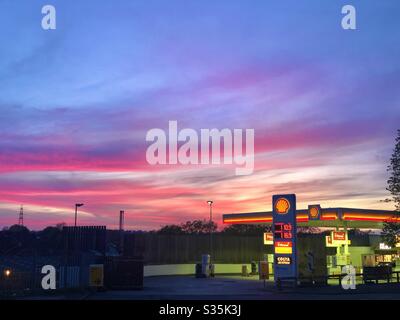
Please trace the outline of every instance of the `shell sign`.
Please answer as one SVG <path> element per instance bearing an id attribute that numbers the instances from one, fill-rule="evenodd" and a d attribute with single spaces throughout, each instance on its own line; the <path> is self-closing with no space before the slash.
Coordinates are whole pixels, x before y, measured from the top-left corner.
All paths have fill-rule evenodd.
<path id="1" fill-rule="evenodd" d="M 279 198 L 275 203 L 275 209 L 276 213 L 281 214 L 286 214 L 289 212 L 290 208 L 290 202 L 285 198 Z"/>
<path id="2" fill-rule="evenodd" d="M 310 205 L 308 208 L 309 215 L 309 219 L 314 220 L 318 220 L 320 217 L 321 208 L 320 205 Z"/>

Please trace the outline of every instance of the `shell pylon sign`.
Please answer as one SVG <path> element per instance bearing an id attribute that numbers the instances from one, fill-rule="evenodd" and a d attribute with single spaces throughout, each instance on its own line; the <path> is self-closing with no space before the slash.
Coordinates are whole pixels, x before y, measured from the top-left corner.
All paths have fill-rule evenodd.
<path id="1" fill-rule="evenodd" d="M 297 236 L 296 213 L 296 194 L 288 194 L 286 195 L 274 195 L 272 200 L 273 208 L 273 228 L 272 226 L 274 243 L 274 277 L 276 282 L 280 278 L 297 278 Z"/>

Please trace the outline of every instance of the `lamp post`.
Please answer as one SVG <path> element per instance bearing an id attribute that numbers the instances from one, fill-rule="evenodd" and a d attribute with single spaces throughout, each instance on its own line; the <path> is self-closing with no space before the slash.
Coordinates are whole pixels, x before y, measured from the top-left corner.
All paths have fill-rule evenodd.
<path id="1" fill-rule="evenodd" d="M 210 200 L 206 202 L 209 205 L 210 211 L 209 227 L 210 237 L 210 265 L 211 263 L 211 257 L 213 256 L 213 252 L 212 235 L 212 209 L 213 201 Z"/>
<path id="2" fill-rule="evenodd" d="M 5 290 L 6 288 L 5 292 L 8 294 L 11 294 L 11 284 L 10 280 L 11 280 L 10 278 L 12 274 L 12 273 L 11 269 L 6 269 L 4 270 L 5 284 Z"/>
<path id="3" fill-rule="evenodd" d="M 76 203 L 75 206 L 75 222 L 74 226 L 77 227 L 77 217 L 78 207 L 80 207 L 84 205 L 83 203 Z"/>
<path id="4" fill-rule="evenodd" d="M 4 269 L 4 274 L 6 278 L 9 278 L 11 275 L 11 270 L 10 269 L 6 269 L 5 271 Z"/>

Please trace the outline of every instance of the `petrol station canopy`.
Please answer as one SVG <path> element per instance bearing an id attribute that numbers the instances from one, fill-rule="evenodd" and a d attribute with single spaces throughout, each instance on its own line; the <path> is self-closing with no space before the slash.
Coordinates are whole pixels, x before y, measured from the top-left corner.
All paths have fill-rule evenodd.
<path id="1" fill-rule="evenodd" d="M 382 229 L 384 222 L 393 222 L 400 223 L 400 217 L 396 215 L 396 211 L 349 208 L 322 208 L 318 205 L 310 205 L 308 209 L 296 210 L 296 218 L 298 226 L 317 227 L 336 227 L 359 228 Z M 250 213 L 245 213 L 223 214 L 223 224 L 264 224 L 271 225 L 273 220 L 272 216 L 272 212 L 254 212 Z"/>

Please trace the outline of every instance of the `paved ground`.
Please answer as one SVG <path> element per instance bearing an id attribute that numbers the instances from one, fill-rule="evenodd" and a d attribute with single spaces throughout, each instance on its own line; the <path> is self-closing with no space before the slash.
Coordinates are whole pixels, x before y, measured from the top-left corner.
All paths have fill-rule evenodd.
<path id="1" fill-rule="evenodd" d="M 282 292 L 276 290 L 271 281 L 264 287 L 263 282 L 253 278 L 229 277 L 221 277 L 205 279 L 197 279 L 193 277 L 175 276 L 167 277 L 151 277 L 145 279 L 145 285 L 143 290 L 131 291 L 110 291 L 93 293 L 84 298 L 94 300 L 116 299 L 121 300 L 151 300 L 155 299 L 168 300 L 213 300 L 217 299 L 226 300 L 271 300 L 294 299 L 382 299 L 386 300 L 395 299 L 400 299 L 400 285 L 396 284 L 387 285 L 383 284 L 379 285 L 359 286 L 357 290 L 344 291 L 337 286 L 331 286 L 323 288 L 311 288 L 287 289 Z"/>
<path id="2" fill-rule="evenodd" d="M 8 297 L 12 299 L 49 300 L 288 300 L 297 299 L 316 300 L 321 299 L 325 300 L 340 299 L 351 300 L 358 299 L 400 300 L 400 284 L 394 283 L 390 284 L 368 285 L 363 285 L 357 284 L 357 290 L 349 290 L 345 291 L 336 285 L 319 288 L 299 288 L 293 289 L 287 288 L 282 291 L 278 291 L 274 286 L 272 282 L 267 282 L 265 286 L 257 277 L 219 276 L 215 278 L 202 279 L 198 279 L 192 276 L 164 276 L 160 277 L 151 277 L 145 278 L 143 290 L 126 290 L 124 291 L 112 290 L 101 292 L 90 292 L 84 291 L 65 294 L 50 294 L 34 296 L 18 297 Z"/>

